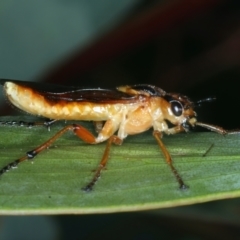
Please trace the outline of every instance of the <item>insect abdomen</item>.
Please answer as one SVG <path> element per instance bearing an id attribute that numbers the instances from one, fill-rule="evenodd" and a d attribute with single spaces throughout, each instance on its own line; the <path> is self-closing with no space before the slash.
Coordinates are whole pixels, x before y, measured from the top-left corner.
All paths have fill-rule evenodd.
<path id="1" fill-rule="evenodd" d="M 59 101 L 52 101 L 46 100 L 44 96 L 30 88 L 24 87 L 14 83 L 10 82 L 6 82 L 4 86 L 5 91 L 7 97 L 12 104 L 18 108 L 22 110 L 31 114 L 45 117 L 50 119 L 67 120 L 83 120 L 98 121 L 102 121 L 106 120 L 122 111 L 124 105 L 120 103 L 118 104 L 102 103 L 80 102 L 69 102 L 59 99 Z"/>

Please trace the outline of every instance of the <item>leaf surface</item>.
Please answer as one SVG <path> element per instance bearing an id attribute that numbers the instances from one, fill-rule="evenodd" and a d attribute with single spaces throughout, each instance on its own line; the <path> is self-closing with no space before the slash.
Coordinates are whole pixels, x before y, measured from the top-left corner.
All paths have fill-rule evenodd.
<path id="1" fill-rule="evenodd" d="M 174 165 L 190 189 L 180 191 L 178 184 L 164 158 L 150 130 L 145 133 L 128 137 L 121 146 L 112 145 L 109 163 L 103 172 L 93 191 L 87 193 L 81 190 L 93 177 L 93 171 L 98 165 L 105 148 L 105 143 L 94 145 L 89 145 L 80 140 L 71 132 L 67 133 L 59 139 L 48 149 L 44 151 L 31 161 L 26 161 L 20 164 L 18 168 L 11 170 L 0 177 L 0 214 L 57 214 L 115 212 L 151 209 L 178 206 L 219 199 L 240 197 L 240 138 L 239 134 L 224 136 L 212 132 L 200 133 L 186 133 L 169 136 L 164 136 L 163 141 L 173 158 Z M 4 167 L 8 163 L 22 156 L 28 151 L 43 143 L 65 125 L 64 123 L 56 123 L 49 132 L 45 127 L 34 127 L 30 129 L 25 127 L 1 126 L 0 150 L 1 152 L 0 167 Z M 93 131 L 90 123 L 84 125 Z"/>

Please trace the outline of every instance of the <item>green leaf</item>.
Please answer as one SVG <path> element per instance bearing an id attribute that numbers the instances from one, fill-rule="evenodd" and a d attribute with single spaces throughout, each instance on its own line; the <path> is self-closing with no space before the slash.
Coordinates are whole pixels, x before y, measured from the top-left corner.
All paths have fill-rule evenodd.
<path id="1" fill-rule="evenodd" d="M 89 145 L 80 140 L 71 132 L 66 134 L 55 142 L 51 147 L 40 154 L 32 161 L 26 161 L 20 164 L 18 168 L 11 170 L 0 177 L 0 214 L 40 214 L 89 213 L 130 211 L 178 206 L 219 199 L 236 197 L 240 196 L 240 135 L 223 136 L 212 132 L 202 133 L 186 133 L 169 136 L 164 136 L 163 141 L 173 158 L 174 165 L 190 189 L 180 190 L 177 182 L 165 160 L 150 130 L 145 133 L 128 137 L 121 146 L 112 146 L 108 165 L 102 174 L 93 191 L 87 193 L 81 190 L 93 178 L 93 171 L 98 165 L 104 151 L 106 142 L 96 145 Z M 0 167 L 4 167 L 8 163 L 22 156 L 28 151 L 33 149 L 47 140 L 66 124 L 64 123 L 56 123 L 49 132 L 45 127 L 34 127 L 30 129 L 25 127 L 1 126 L 0 151 L 1 149 Z M 93 131 L 91 124 L 82 123 Z"/>

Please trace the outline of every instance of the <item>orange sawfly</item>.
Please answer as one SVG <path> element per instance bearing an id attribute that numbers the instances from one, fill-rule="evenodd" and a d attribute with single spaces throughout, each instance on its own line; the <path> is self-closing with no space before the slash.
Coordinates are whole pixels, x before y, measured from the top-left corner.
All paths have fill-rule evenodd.
<path id="1" fill-rule="evenodd" d="M 27 152 L 24 156 L 8 164 L 4 167 L 0 169 L 0 175 L 15 167 L 20 163 L 26 160 L 31 160 L 38 154 L 50 146 L 56 140 L 68 131 L 72 131 L 81 139 L 85 142 L 91 144 L 96 144 L 107 141 L 106 147 L 104 153 L 91 181 L 83 188 L 86 191 L 90 191 L 96 183 L 107 163 L 109 158 L 109 152 L 112 144 L 121 145 L 124 139 L 129 135 L 139 134 L 153 127 L 153 135 L 162 151 L 166 161 L 175 177 L 181 189 L 187 188 L 187 186 L 174 166 L 171 156 L 162 141 L 163 134 L 174 134 L 188 131 L 196 126 L 199 126 L 221 134 L 234 133 L 217 126 L 208 124 L 197 121 L 195 107 L 203 102 L 212 101 L 213 98 L 204 99 L 197 102 L 193 102 L 186 96 L 176 93 L 168 93 L 158 87 L 147 84 L 143 84 L 128 86 L 122 86 L 112 89 L 90 88 L 86 89 L 75 87 L 71 87 L 5 79 L 1 79 L 0 84 L 3 85 L 4 91 L 7 98 L 14 106 L 28 113 L 50 119 L 41 123 L 20 123 L 27 126 L 40 125 L 44 125 L 48 127 L 55 122 L 59 120 L 68 120 L 91 121 L 95 123 L 97 135 L 96 138 L 89 130 L 78 124 L 73 124 L 67 125 L 60 130 L 52 137 L 41 145 L 32 150 Z M 14 125 L 16 122 L 1 122 L 2 125 Z"/>

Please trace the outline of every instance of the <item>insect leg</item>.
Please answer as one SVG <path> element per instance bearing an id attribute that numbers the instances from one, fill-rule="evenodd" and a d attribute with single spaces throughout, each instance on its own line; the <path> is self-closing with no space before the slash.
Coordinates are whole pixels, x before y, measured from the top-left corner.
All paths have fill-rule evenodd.
<path id="1" fill-rule="evenodd" d="M 122 139 L 115 135 L 112 135 L 108 140 L 103 156 L 99 165 L 95 172 L 94 176 L 90 183 L 88 184 L 83 188 L 82 189 L 87 192 L 92 190 L 94 185 L 95 185 L 97 181 L 100 177 L 102 171 L 105 167 L 109 158 L 110 146 L 111 148 L 112 143 L 119 145 L 123 144 L 122 143 Z"/>
<path id="2" fill-rule="evenodd" d="M 0 121 L 0 126 L 7 126 L 5 125 L 12 126 L 24 126 L 30 128 L 32 128 L 34 126 L 46 126 L 48 130 L 50 130 L 50 126 L 58 120 L 53 119 L 55 120 L 49 119 L 47 119 L 43 122 L 33 122 L 17 121 Z"/>
<path id="3" fill-rule="evenodd" d="M 228 133 L 229 133 L 231 132 L 224 129 L 221 127 L 215 125 L 203 123 L 201 122 L 196 122 L 195 124 L 196 126 L 200 126 L 214 132 L 216 132 L 220 134 L 224 135 Z"/>
<path id="4" fill-rule="evenodd" d="M 98 133 L 100 133 L 104 125 L 104 121 L 94 121 L 93 123 L 95 128 L 95 132 Z"/>
<path id="5" fill-rule="evenodd" d="M 211 150 L 214 146 L 214 144 L 213 142 L 210 146 L 202 156 L 202 157 L 206 157 L 207 155 Z"/>
<path id="6" fill-rule="evenodd" d="M 186 185 L 185 184 L 178 172 L 176 168 L 174 167 L 173 162 L 171 156 L 168 151 L 164 144 L 163 143 L 161 139 L 162 135 L 162 133 L 158 131 L 155 130 L 153 133 L 153 135 L 157 141 L 157 142 L 163 153 L 165 157 L 167 164 L 170 166 L 171 170 L 173 173 L 179 184 L 179 188 L 181 189 L 185 189 L 189 187 Z"/>
<path id="7" fill-rule="evenodd" d="M 223 128 L 219 126 L 214 125 L 200 122 L 196 122 L 195 124 L 196 126 L 200 126 L 214 132 L 216 132 L 223 135 L 230 134 L 238 134 L 240 133 L 240 129 L 232 130 L 226 130 Z"/>
<path id="8" fill-rule="evenodd" d="M 36 148 L 32 150 L 27 152 L 26 155 L 10 163 L 1 169 L 0 170 L 0 175 L 1 175 L 6 172 L 13 168 L 17 167 L 18 164 L 26 160 L 30 160 L 32 159 L 38 154 L 50 146 L 55 141 L 60 137 L 66 132 L 68 131 L 72 131 L 80 138 L 84 141 L 88 143 L 96 143 L 95 138 L 88 130 L 81 126 L 76 124 L 74 124 L 66 126 L 58 132 L 52 137 L 47 141 L 41 145 Z"/>

